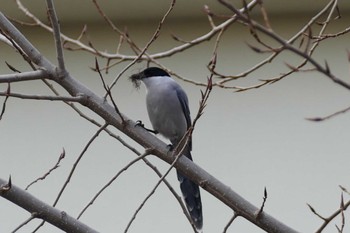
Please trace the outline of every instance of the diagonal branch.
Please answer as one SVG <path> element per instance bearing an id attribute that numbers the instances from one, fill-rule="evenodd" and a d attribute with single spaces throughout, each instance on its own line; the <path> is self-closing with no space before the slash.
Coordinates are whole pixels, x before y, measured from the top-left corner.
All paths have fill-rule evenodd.
<path id="1" fill-rule="evenodd" d="M 51 62 L 47 59 L 28 41 L 26 37 L 24 37 L 18 29 L 4 16 L 2 12 L 0 12 L 0 26 L 3 32 L 10 36 L 23 51 L 33 62 L 41 67 L 45 67 L 48 70 L 53 70 L 54 66 Z"/>
<path id="2" fill-rule="evenodd" d="M 55 207 L 62 196 L 64 191 L 65 191 L 77 167 L 83 156 L 92 143 L 99 135 L 108 125 L 106 122 L 104 125 L 100 127 L 97 131 L 88 142 L 83 149 L 74 163 L 68 175 L 55 200 L 53 204 L 53 207 Z M 35 232 L 41 228 L 44 225 L 45 221 L 42 221 L 36 228 L 33 232 Z"/>
<path id="3" fill-rule="evenodd" d="M 33 181 L 29 184 L 26 186 L 25 190 L 28 190 L 29 187 L 38 182 L 41 180 L 45 180 L 47 176 L 48 176 L 55 170 L 60 166 L 60 162 L 65 158 L 65 151 L 63 147 L 63 150 L 58 159 L 58 160 L 53 167 L 48 170 L 45 174 Z"/>
<path id="4" fill-rule="evenodd" d="M 12 184 L 8 190 L 0 192 L 0 196 L 12 202 L 18 206 L 20 206 L 32 214 L 35 218 L 39 218 L 44 220 L 50 223 L 60 229 L 66 232 L 87 233 L 97 233 L 97 231 L 93 229 L 76 219 L 72 217 L 65 212 L 51 206 L 38 199 L 32 195 L 28 192 Z M 8 184 L 8 182 L 0 178 L 0 189 Z"/>
<path id="5" fill-rule="evenodd" d="M 52 0 L 47 0 L 47 5 L 48 13 L 51 23 L 53 30 L 54 38 L 56 46 L 57 57 L 58 63 L 58 67 L 60 71 L 61 72 L 65 72 L 65 66 L 64 62 L 63 49 L 61 40 L 61 36 L 59 23 L 54 6 Z"/>
<path id="6" fill-rule="evenodd" d="M 103 192 L 106 189 L 124 172 L 137 162 L 144 159 L 144 158 L 150 154 L 150 150 L 146 150 L 145 153 L 139 156 L 130 162 L 124 167 L 115 175 L 99 190 L 89 202 L 82 210 L 78 215 L 77 219 L 79 219 L 85 212 L 97 199 Z"/>

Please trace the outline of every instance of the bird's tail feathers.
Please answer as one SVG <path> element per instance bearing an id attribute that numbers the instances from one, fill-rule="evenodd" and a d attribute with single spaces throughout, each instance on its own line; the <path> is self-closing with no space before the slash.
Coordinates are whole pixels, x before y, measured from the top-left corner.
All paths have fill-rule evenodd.
<path id="1" fill-rule="evenodd" d="M 184 200 L 188 211 L 195 226 L 197 230 L 201 230 L 203 225 L 202 208 L 200 192 L 198 185 L 191 181 L 191 180 L 184 176 L 179 172 L 177 172 L 177 176 L 180 183 L 180 187 L 182 194 Z"/>
<path id="2" fill-rule="evenodd" d="M 199 186 L 188 178 L 180 173 L 181 172 L 177 171 L 177 176 L 180 183 L 180 187 L 182 194 L 184 200 L 188 211 L 194 224 L 196 228 L 199 232 L 202 232 L 203 221 L 202 208 L 201 198 L 200 193 Z M 185 154 L 188 158 L 192 160 L 192 158 L 189 149 Z"/>

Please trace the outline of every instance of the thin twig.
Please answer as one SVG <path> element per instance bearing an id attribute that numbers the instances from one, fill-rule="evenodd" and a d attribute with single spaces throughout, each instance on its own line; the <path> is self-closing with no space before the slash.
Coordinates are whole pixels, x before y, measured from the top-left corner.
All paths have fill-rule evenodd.
<path id="1" fill-rule="evenodd" d="M 165 51 L 149 55 L 149 58 L 146 54 L 140 57 L 139 56 L 119 54 L 120 53 L 110 53 L 102 51 L 98 51 L 98 55 L 107 59 L 119 59 L 125 61 L 132 61 L 138 58 L 138 60 L 143 59 L 141 60 L 157 59 L 171 56 L 175 54 L 183 52 L 183 51 L 209 40 L 224 28 L 226 28 L 230 25 L 236 21 L 237 17 L 235 16 L 222 23 L 217 26 L 207 33 L 192 40 L 187 43 L 177 46 Z M 42 22 L 25 7 L 20 0 L 16 0 L 17 5 L 20 10 L 27 16 L 38 26 L 52 33 L 52 27 L 48 26 Z M 83 43 L 79 39 L 73 39 L 61 33 L 61 37 L 65 43 L 70 43 L 75 45 L 85 51 L 94 54 L 96 54 L 94 49 Z M 253 0 L 247 5 L 247 9 L 250 10 L 255 6 L 256 6 L 259 0 Z M 116 29 L 122 35 L 126 34 L 121 31 L 122 30 L 117 29 Z M 244 12 L 246 9 L 241 8 L 240 11 Z M 129 36 L 125 36 L 126 40 Z"/>
<path id="2" fill-rule="evenodd" d="M 278 49 L 274 49 L 274 53 L 269 57 L 257 64 L 253 67 L 237 75 L 233 76 L 215 74 L 223 77 L 223 80 L 219 81 L 220 82 L 213 84 L 219 86 L 223 88 L 232 88 L 238 91 L 244 91 L 261 87 L 267 84 L 273 83 L 280 80 L 285 77 L 295 72 L 295 70 L 292 70 L 275 78 L 263 80 L 261 84 L 254 85 L 249 87 L 229 87 L 224 85 L 226 82 L 243 77 L 244 77 L 260 68 L 265 65 L 269 63 L 282 52 L 285 48 L 285 44 L 291 45 L 297 39 L 304 34 L 305 31 L 309 30 L 312 24 L 316 23 L 318 18 L 330 9 L 327 19 L 320 30 L 319 35 L 322 35 L 327 26 L 331 19 L 331 16 L 336 8 L 337 0 L 332 0 L 307 23 L 302 29 L 291 38 L 283 43 L 282 42 L 282 46 Z M 315 50 L 319 43 L 316 41 L 310 49 L 306 56 L 310 57 Z M 299 69 L 305 65 L 306 65 L 308 60 L 306 58 L 301 64 L 296 67 L 296 69 Z M 266 34 L 270 36 L 274 34 L 269 28 L 265 28 Z M 234 7 L 226 2 L 232 8 Z M 242 13 L 238 16 L 244 16 Z M 257 24 L 256 21 L 252 23 Z M 259 26 L 263 28 L 262 24 Z"/>
<path id="3" fill-rule="evenodd" d="M 131 161 L 125 166 L 104 185 L 94 196 L 89 202 L 82 210 L 79 214 L 78 213 L 77 219 L 81 219 L 80 218 L 83 214 L 96 200 L 102 193 L 102 192 L 110 186 L 120 175 L 137 162 L 144 159 L 147 155 L 151 154 L 151 150 L 146 149 L 144 153 Z"/>
<path id="4" fill-rule="evenodd" d="M 255 26 L 256 28 L 273 39 L 279 43 L 286 49 L 302 57 L 307 61 L 311 63 L 319 72 L 323 74 L 334 82 L 343 87 L 347 89 L 350 89 L 350 84 L 343 81 L 330 72 L 327 62 L 325 66 L 326 67 L 324 67 L 314 60 L 311 56 L 311 55 L 314 50 L 313 50 L 318 44 L 319 43 L 315 43 L 313 48 L 309 54 L 307 54 L 300 50 L 287 43 L 281 38 L 277 35 L 272 33 L 268 30 L 267 30 L 259 24 L 256 23 Z M 326 22 L 320 32 L 321 33 L 323 33 L 330 20 L 333 13 L 337 8 L 337 0 L 334 0 L 334 5 L 333 3 L 331 11 L 329 14 Z M 222 1 L 224 0 L 220 0 L 218 1 Z"/>
<path id="5" fill-rule="evenodd" d="M 58 159 L 58 160 L 55 165 L 51 168 L 42 176 L 33 181 L 28 185 L 27 186 L 25 189 L 26 190 L 28 190 L 28 188 L 40 180 L 44 180 L 47 176 L 51 174 L 52 171 L 56 170 L 59 166 L 61 162 L 65 157 L 65 151 L 63 148 L 63 150 Z"/>
<path id="6" fill-rule="evenodd" d="M 226 233 L 229 228 L 233 222 L 239 215 L 238 214 L 234 212 L 233 216 L 231 218 L 225 226 L 223 232 L 224 233 Z"/>
<path id="7" fill-rule="evenodd" d="M 2 193 L 4 187 L 8 186 L 7 182 L 0 178 L 0 196 L 20 207 L 27 211 L 35 217 L 43 219 L 64 232 L 85 233 L 97 233 L 97 231 L 76 219 L 71 216 L 65 212 L 55 208 L 48 204 L 40 200 L 28 192 L 12 184 L 10 189 Z"/>
<path id="8" fill-rule="evenodd" d="M 256 217 L 258 220 L 263 212 L 267 198 L 267 191 L 265 186 L 264 191 L 263 201 L 262 204 L 259 210 L 256 214 Z"/>
<path id="9" fill-rule="evenodd" d="M 170 14 L 174 7 L 176 2 L 176 0 L 172 0 L 172 1 L 168 9 L 160 21 L 157 28 L 151 38 L 147 43 L 145 46 L 135 59 L 124 68 L 111 83 L 110 88 L 114 88 L 113 87 L 123 74 L 143 56 L 149 47 L 158 37 L 160 33 L 162 27 L 169 14 Z"/>
<path id="10" fill-rule="evenodd" d="M 36 95 L 28 95 L 17 93 L 9 93 L 6 91 L 4 92 L 0 92 L 0 96 L 12 97 L 17 98 L 23 99 L 40 100 L 58 101 L 75 102 L 79 102 L 84 98 L 81 96 L 77 96 L 73 97 L 67 96 L 69 97 L 61 96 L 54 96 Z"/>
<path id="11" fill-rule="evenodd" d="M 7 94 L 2 105 L 2 107 L 0 115 L 0 121 L 1 121 L 3 117 L 6 110 L 6 105 L 9 97 Z M 6 93 L 10 93 L 10 83 L 8 83 L 8 87 Z"/>
<path id="12" fill-rule="evenodd" d="M 350 205 L 350 200 L 345 203 L 344 202 L 343 192 L 344 193 L 350 194 L 349 193 L 344 187 L 340 186 L 340 187 L 342 190 L 340 203 L 340 207 L 332 214 L 328 217 L 324 217 L 319 214 L 311 205 L 307 204 L 310 209 L 312 212 L 314 214 L 319 218 L 323 220 L 323 224 L 314 232 L 317 233 L 321 233 L 329 224 L 331 222 L 338 216 L 341 215 L 341 217 L 342 223 L 340 229 L 337 225 L 338 232 L 343 232 L 345 225 L 345 219 L 344 212 Z"/>
<path id="13" fill-rule="evenodd" d="M 112 29 L 113 31 L 117 32 L 120 36 L 120 38 L 116 53 L 117 54 L 119 54 L 119 51 L 121 44 L 124 40 L 125 39 L 135 53 L 136 54 L 139 52 L 141 52 L 141 50 L 131 39 L 128 34 L 118 28 L 113 22 L 102 9 L 99 4 L 97 0 L 92 0 L 93 3 L 98 12 Z M 122 60 L 124 60 L 123 58 Z"/>
<path id="14" fill-rule="evenodd" d="M 115 102 L 112 96 L 111 90 L 110 87 L 107 86 L 104 80 L 102 73 L 101 73 L 97 59 L 96 57 L 95 59 L 95 68 L 99 75 L 100 79 L 107 94 L 109 96 L 112 103 L 117 114 L 119 115 L 123 122 L 125 122 L 125 121 Z"/>
<path id="15" fill-rule="evenodd" d="M 127 233 L 131 225 L 136 218 L 137 215 L 141 210 L 150 197 L 154 194 L 156 190 L 163 181 L 171 171 L 175 164 L 182 155 L 183 152 L 186 147 L 187 143 L 189 139 L 189 134 L 187 134 L 181 139 L 180 143 L 174 148 L 175 158 L 173 162 L 168 169 L 158 181 L 151 191 L 150 192 L 145 198 L 136 210 L 135 212 L 128 223 L 124 231 L 124 233 Z M 182 140 L 186 140 L 185 141 L 184 143 L 181 143 Z M 181 144 L 182 146 L 183 147 L 179 148 Z M 192 224 L 191 224 L 192 226 L 194 225 Z"/>
<path id="16" fill-rule="evenodd" d="M 13 233 L 14 233 L 21 229 L 23 227 L 34 219 L 36 218 L 35 214 L 31 214 L 31 216 L 18 226 L 12 231 L 10 232 Z"/>
<path id="17" fill-rule="evenodd" d="M 314 232 L 317 233 L 321 233 L 332 220 L 344 211 L 350 206 L 350 201 L 349 201 L 345 203 L 343 203 L 345 204 L 333 213 L 333 214 L 326 218 L 322 218 L 324 221 L 322 225 Z M 318 214 L 315 215 L 319 216 Z"/>
<path id="18" fill-rule="evenodd" d="M 48 13 L 51 23 L 53 31 L 56 48 L 58 64 L 58 69 L 59 67 L 60 72 L 66 72 L 65 68 L 64 57 L 63 48 L 61 40 L 61 35 L 59 22 L 58 20 L 56 11 L 52 0 L 46 0 L 47 5 Z"/>
<path id="19" fill-rule="evenodd" d="M 315 36 L 311 39 L 315 39 L 316 42 L 320 42 L 326 39 L 331 38 L 335 38 L 350 32 L 350 27 L 348 27 L 343 30 L 337 33 L 331 34 L 324 34 L 319 36 Z"/>
<path id="20" fill-rule="evenodd" d="M 108 125 L 108 123 L 105 123 L 104 125 L 100 127 L 97 131 L 91 138 L 85 146 L 80 154 L 73 165 L 71 170 L 64 184 L 55 200 L 53 204 L 55 207 L 58 202 L 63 193 L 71 179 L 77 167 L 83 156 L 88 149 L 92 143 L 99 135 Z"/>
<path id="21" fill-rule="evenodd" d="M 306 120 L 317 122 L 319 122 L 327 120 L 332 118 L 341 114 L 343 114 L 349 111 L 350 109 L 350 107 L 346 107 L 348 108 L 343 109 L 326 116 L 322 117 L 316 117 L 306 118 Z"/>
<path id="22" fill-rule="evenodd" d="M 69 183 L 77 167 L 83 156 L 89 147 L 92 143 L 98 136 L 108 125 L 108 123 L 105 123 L 105 124 L 98 129 L 98 130 L 92 137 L 85 146 L 80 154 L 74 163 L 71 169 L 69 174 L 59 192 L 52 206 L 55 207 L 60 199 L 62 195 Z M 44 225 L 45 221 L 43 221 L 34 229 L 33 233 L 36 232 Z"/>

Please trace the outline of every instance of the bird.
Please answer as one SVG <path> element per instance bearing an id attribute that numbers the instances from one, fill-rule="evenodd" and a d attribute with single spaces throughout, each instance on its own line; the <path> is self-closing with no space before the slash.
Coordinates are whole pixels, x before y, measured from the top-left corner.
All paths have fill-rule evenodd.
<path id="1" fill-rule="evenodd" d="M 191 125 L 190 108 L 189 110 L 188 98 L 182 87 L 163 69 L 156 67 L 149 67 L 140 72 L 130 76 L 131 81 L 138 87 L 140 86 L 140 81 L 142 81 L 146 87 L 146 105 L 149 118 L 155 132 L 160 134 L 170 141 L 173 147 L 177 146 Z M 177 170 L 177 177 L 179 181 L 183 199 L 186 205 L 187 210 L 197 231 L 201 232 L 203 225 L 202 205 L 199 186 L 187 177 Z M 192 157 L 191 153 L 192 147 L 192 140 L 190 136 L 182 154 L 192 161 Z"/>

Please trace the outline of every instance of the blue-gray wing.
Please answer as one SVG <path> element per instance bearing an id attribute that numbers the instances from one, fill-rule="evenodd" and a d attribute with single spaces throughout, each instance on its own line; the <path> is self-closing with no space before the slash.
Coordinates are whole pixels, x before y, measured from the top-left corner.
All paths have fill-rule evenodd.
<path id="1" fill-rule="evenodd" d="M 199 186 L 191 180 L 185 176 L 180 173 L 182 172 L 177 171 L 178 180 L 179 180 L 182 193 L 186 206 L 193 222 L 197 230 L 201 230 L 203 225 L 202 205 L 200 193 Z M 176 91 L 183 113 L 186 119 L 187 129 L 191 126 L 191 121 L 190 112 L 188 104 L 188 99 L 186 93 L 181 89 L 177 87 Z M 184 155 L 191 160 L 193 159 L 190 152 L 192 148 L 192 141 L 190 137 L 188 147 L 186 147 L 184 151 Z"/>
<path id="2" fill-rule="evenodd" d="M 190 110 L 188 104 L 188 99 L 186 93 L 181 89 L 176 89 L 177 96 L 181 105 L 182 110 L 186 119 L 187 126 L 187 130 L 191 125 L 191 123 Z"/>
<path id="3" fill-rule="evenodd" d="M 177 96 L 181 105 L 182 110 L 186 120 L 187 125 L 187 129 L 191 126 L 191 122 L 190 111 L 188 104 L 188 99 L 186 94 L 183 90 L 178 88 L 179 89 L 176 89 Z M 188 144 L 191 151 L 192 149 L 192 138 L 190 136 L 189 140 L 189 142 Z M 191 159 L 192 161 L 192 158 Z"/>

